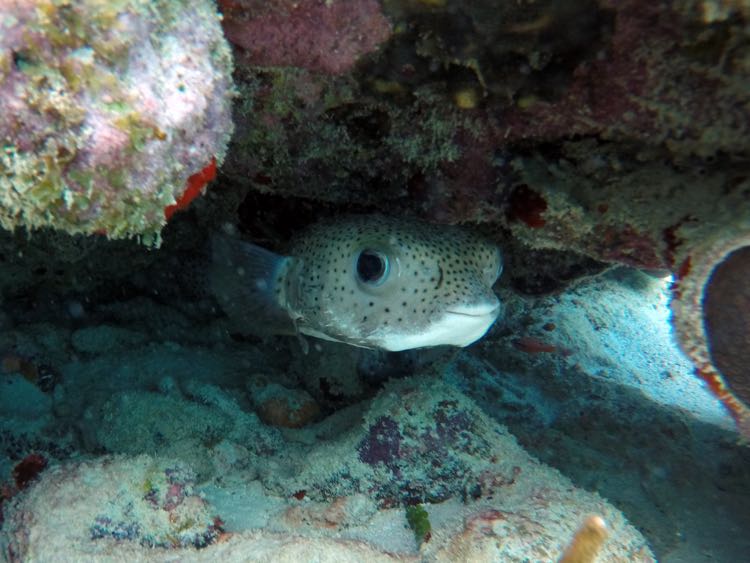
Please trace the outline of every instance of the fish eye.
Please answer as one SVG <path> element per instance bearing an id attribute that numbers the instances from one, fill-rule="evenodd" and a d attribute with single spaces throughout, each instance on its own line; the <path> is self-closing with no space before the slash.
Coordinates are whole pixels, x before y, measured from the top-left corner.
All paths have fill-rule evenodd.
<path id="1" fill-rule="evenodd" d="M 358 280 L 363 283 L 375 286 L 380 284 L 388 277 L 389 271 L 389 261 L 387 256 L 381 253 L 371 249 L 365 249 L 360 252 L 356 262 L 356 269 Z"/>

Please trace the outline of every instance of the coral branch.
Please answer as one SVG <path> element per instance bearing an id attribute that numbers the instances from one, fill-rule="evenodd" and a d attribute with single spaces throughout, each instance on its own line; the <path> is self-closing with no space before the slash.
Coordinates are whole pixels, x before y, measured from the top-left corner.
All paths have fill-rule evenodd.
<path id="1" fill-rule="evenodd" d="M 560 558 L 559 563 L 593 563 L 598 553 L 601 549 L 609 534 L 605 521 L 601 516 L 596 515 L 592 515 L 585 520 L 581 527 L 577 531 L 562 557 Z"/>

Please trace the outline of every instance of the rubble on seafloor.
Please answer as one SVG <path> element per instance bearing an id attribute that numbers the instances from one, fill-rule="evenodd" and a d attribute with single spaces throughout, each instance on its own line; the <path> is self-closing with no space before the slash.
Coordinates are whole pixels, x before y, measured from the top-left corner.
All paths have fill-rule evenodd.
<path id="1" fill-rule="evenodd" d="M 179 552 L 181 558 L 241 557 L 251 551 L 293 558 L 302 544 L 321 557 L 381 557 L 405 560 L 492 560 L 505 555 L 535 553 L 540 560 L 556 561 L 589 514 L 603 516 L 610 534 L 602 554 L 633 561 L 650 560 L 678 561 L 687 551 L 701 550 L 726 556 L 743 549 L 741 542 L 714 542 L 743 521 L 741 506 L 747 491 L 747 460 L 720 405 L 696 379 L 677 376 L 688 365 L 669 336 L 666 282 L 635 271 L 616 271 L 590 280 L 559 296 L 517 299 L 507 288 L 501 292 L 508 316 L 472 349 L 386 354 L 313 340 L 306 356 L 292 337 L 252 341 L 227 335 L 225 318 L 215 318 L 198 303 L 178 309 L 143 298 L 89 306 L 83 318 L 61 318 L 58 323 L 20 322 L 2 335 L 2 347 L 27 360 L 56 365 L 60 375 L 54 389 L 43 391 L 22 373 L 6 372 L 3 377 L 2 419 L 3 473 L 9 476 L 31 451 L 44 458 L 45 465 L 28 463 L 24 485 L 4 487 L 2 542 L 15 554 L 41 557 L 64 544 L 78 557 L 160 557 Z M 404 512 L 413 505 L 425 508 L 430 525 L 429 541 L 417 542 Z M 708 497 L 715 505 L 710 527 L 701 512 Z M 655 357 L 667 359 L 666 374 Z M 171 487 L 175 502 L 164 496 Z M 183 507 L 180 495 L 192 499 Z"/>
<path id="2" fill-rule="evenodd" d="M 598 514 L 605 519 L 610 534 L 601 556 L 626 561 L 654 561 L 645 539 L 625 519 L 620 512 L 595 494 L 576 489 L 564 476 L 530 457 L 503 428 L 483 414 L 470 400 L 433 378 L 418 377 L 388 385 L 356 418 L 364 417 L 364 424 L 336 415 L 314 430 L 331 436 L 317 443 L 302 444 L 290 436 L 271 445 L 255 442 L 245 426 L 259 425 L 255 416 L 236 412 L 237 420 L 214 445 L 202 443 L 213 459 L 213 477 L 198 487 L 182 462 L 143 455 L 132 457 L 102 457 L 83 462 L 71 460 L 44 471 L 35 485 L 6 503 L 2 544 L 11 560 L 46 560 L 60 553 L 70 558 L 161 560 L 166 554 L 209 558 L 220 554 L 230 560 L 262 560 L 252 554 L 257 544 L 287 542 L 296 537 L 319 553 L 322 560 L 333 560 L 336 554 L 352 557 L 360 550 L 399 560 L 468 558 L 478 562 L 526 555 L 548 560 L 558 557 L 588 514 Z M 430 517 L 431 535 L 419 550 L 405 522 L 403 504 L 422 503 Z M 142 406 L 131 405 L 142 424 L 150 419 L 141 409 L 152 409 L 151 433 L 158 426 L 157 415 L 170 418 L 174 412 L 152 398 L 141 397 Z M 205 389 L 204 394 L 233 402 L 216 389 Z M 191 446 L 176 442 L 175 455 Z M 113 415 L 127 423 L 129 417 L 117 411 Z M 349 425 L 335 436 L 335 426 Z M 133 434 L 144 435 L 148 431 L 132 429 Z M 118 445 L 105 444 L 110 451 Z"/>

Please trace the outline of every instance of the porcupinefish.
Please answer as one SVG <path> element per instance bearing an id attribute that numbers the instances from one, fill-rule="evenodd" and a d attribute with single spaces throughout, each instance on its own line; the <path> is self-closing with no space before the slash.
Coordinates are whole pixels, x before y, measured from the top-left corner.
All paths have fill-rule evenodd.
<path id="1" fill-rule="evenodd" d="M 414 220 L 398 219 L 375 215 L 356 215 L 314 225 L 295 237 L 285 257 L 252 244 L 223 235 L 216 235 L 212 241 L 211 288 L 222 308 L 242 332 L 257 334 L 303 334 L 362 347 L 395 351 L 440 345 L 467 346 L 483 336 L 500 314 L 500 302 L 491 288 L 502 272 L 502 257 L 497 246 L 459 227 L 434 225 Z"/>

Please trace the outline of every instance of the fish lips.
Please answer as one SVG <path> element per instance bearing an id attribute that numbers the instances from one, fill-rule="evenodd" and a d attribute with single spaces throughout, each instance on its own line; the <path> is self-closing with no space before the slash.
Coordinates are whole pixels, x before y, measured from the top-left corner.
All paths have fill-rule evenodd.
<path id="1" fill-rule="evenodd" d="M 496 297 L 495 300 L 467 305 L 457 306 L 452 307 L 446 310 L 447 313 L 454 315 L 483 318 L 491 318 L 493 322 L 499 315 L 502 306 Z"/>
<path id="2" fill-rule="evenodd" d="M 501 312 L 501 303 L 497 300 L 466 305 L 460 305 L 444 311 L 442 317 L 434 322 L 424 330 L 411 334 L 398 334 L 386 336 L 379 341 L 377 347 L 391 351 L 401 351 L 410 349 L 446 345 L 461 347 L 468 346 L 484 336 Z"/>
<path id="3" fill-rule="evenodd" d="M 494 323 L 501 311 L 501 304 L 496 298 L 494 301 L 490 301 L 468 305 L 464 305 L 457 307 L 452 307 L 446 310 L 446 314 L 449 323 L 453 325 L 456 331 L 456 339 L 452 344 L 463 347 L 469 345 L 483 337 Z"/>

